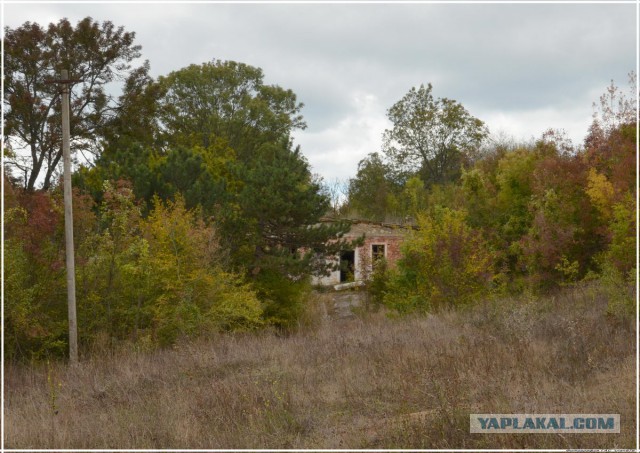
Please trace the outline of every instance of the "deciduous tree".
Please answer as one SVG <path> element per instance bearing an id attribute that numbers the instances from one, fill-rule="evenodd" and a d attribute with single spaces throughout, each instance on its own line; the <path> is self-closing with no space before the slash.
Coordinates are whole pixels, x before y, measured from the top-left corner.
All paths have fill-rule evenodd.
<path id="1" fill-rule="evenodd" d="M 359 162 L 356 177 L 349 180 L 349 207 L 357 212 L 361 216 L 376 221 L 383 221 L 392 213 L 395 202 L 395 194 L 402 189 L 395 183 L 391 177 L 391 169 L 389 165 L 384 162 L 378 153 L 371 153 L 364 159 Z"/>
<path id="2" fill-rule="evenodd" d="M 425 312 L 440 308 L 465 305 L 487 293 L 494 274 L 494 257 L 479 232 L 469 227 L 465 221 L 465 212 L 441 208 L 429 216 L 423 215 L 419 217 L 419 230 L 406 240 L 402 247 L 402 257 L 398 263 L 398 270 L 393 276 L 388 288 L 384 303 L 401 312 Z"/>
<path id="3" fill-rule="evenodd" d="M 460 176 L 463 165 L 468 162 L 488 134 L 488 130 L 482 121 L 474 117 L 457 101 L 446 98 L 433 98 L 432 85 L 428 84 L 426 88 L 422 84 L 418 89 L 414 87 L 399 101 L 389 109 L 387 115 L 394 128 L 385 131 L 383 138 L 383 150 L 398 172 L 408 174 L 419 173 L 426 184 L 443 183 L 456 180 Z"/>
<path id="4" fill-rule="evenodd" d="M 168 145 L 180 144 L 190 146 L 197 145 L 207 149 L 217 138 L 224 137 L 242 161 L 248 161 L 253 155 L 253 151 L 263 143 L 276 141 L 289 135 L 294 129 L 307 127 L 299 113 L 303 105 L 298 102 L 295 93 L 275 85 L 264 85 L 262 69 L 231 61 L 214 60 L 200 65 L 191 65 L 158 79 L 165 93 L 162 99 L 161 119 L 165 129 L 165 138 Z"/>
<path id="5" fill-rule="evenodd" d="M 31 191 L 41 183 L 43 188 L 48 189 L 62 155 L 61 140 L 60 86 L 49 82 L 59 78 L 61 69 L 69 69 L 71 78 L 79 80 L 71 93 L 71 121 L 72 149 L 82 152 L 95 152 L 105 123 L 114 116 L 119 104 L 105 87 L 108 83 L 126 79 L 131 73 L 131 62 L 140 56 L 140 46 L 134 44 L 135 33 L 126 31 L 109 21 L 100 23 L 87 16 L 74 27 L 66 18 L 45 28 L 36 23 L 27 22 L 15 29 L 5 28 L 4 64 L 5 86 L 4 98 L 7 142 L 15 157 L 9 161 L 24 177 L 23 186 Z"/>

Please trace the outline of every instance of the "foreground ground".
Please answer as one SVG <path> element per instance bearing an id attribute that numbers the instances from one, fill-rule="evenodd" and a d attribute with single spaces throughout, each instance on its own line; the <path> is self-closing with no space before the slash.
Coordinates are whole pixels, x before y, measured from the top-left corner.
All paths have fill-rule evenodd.
<path id="1" fill-rule="evenodd" d="M 347 448 L 635 448 L 635 327 L 605 316 L 606 296 L 594 283 L 541 300 L 504 300 L 480 305 L 463 312 L 450 312 L 424 318 L 391 319 L 380 312 L 339 320 L 322 320 L 321 311 L 303 332 L 285 337 L 270 333 L 230 335 L 181 344 L 169 350 L 150 352 L 120 351 L 101 356 L 96 352 L 73 370 L 62 364 L 5 367 L 5 441 L 8 448 Z M 616 413 L 621 415 L 621 434 L 469 434 L 469 413 Z"/>

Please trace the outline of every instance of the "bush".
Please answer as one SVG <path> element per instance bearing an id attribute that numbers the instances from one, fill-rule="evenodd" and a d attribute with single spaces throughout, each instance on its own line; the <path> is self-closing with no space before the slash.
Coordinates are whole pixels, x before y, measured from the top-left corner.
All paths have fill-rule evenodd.
<path id="1" fill-rule="evenodd" d="M 156 199 L 154 209 L 144 224 L 144 235 L 149 244 L 148 273 L 149 302 L 153 308 L 153 324 L 160 345 L 172 344 L 179 336 L 191 336 L 217 330 L 244 330 L 253 328 L 261 324 L 261 307 L 255 293 L 238 275 L 223 270 L 224 255 L 215 231 L 200 220 L 196 212 L 187 210 L 182 199 L 178 198 L 175 202 L 162 203 Z"/>
<path id="2" fill-rule="evenodd" d="M 310 292 L 311 286 L 308 278 L 303 278 L 298 280 L 294 280 L 282 275 L 275 270 L 263 269 L 257 277 L 255 285 L 258 291 L 258 297 L 264 302 L 264 318 L 266 322 L 273 325 L 282 330 L 290 330 L 296 327 L 301 316 L 304 312 L 306 302 Z"/>
<path id="3" fill-rule="evenodd" d="M 631 269 L 626 275 L 610 264 L 605 264 L 601 277 L 602 284 L 608 299 L 607 309 L 607 313 L 612 316 L 621 320 L 635 321 L 636 305 L 635 280 L 636 273 L 635 269 Z"/>
<path id="4" fill-rule="evenodd" d="M 5 255 L 4 282 L 4 332 L 6 357 L 11 360 L 40 360 L 50 357 L 62 357 L 66 353 L 68 333 L 65 276 L 63 264 L 64 255 L 60 249 L 60 226 L 57 207 L 48 194 L 36 193 L 32 194 L 22 193 L 19 200 L 20 205 L 6 210 L 4 214 L 5 235 L 4 250 Z"/>
<path id="5" fill-rule="evenodd" d="M 487 293 L 494 275 L 492 267 L 494 258 L 479 233 L 468 226 L 465 221 L 465 213 L 444 208 L 437 208 L 431 216 L 419 215 L 419 229 L 402 246 L 402 257 L 398 263 L 398 269 L 391 279 L 385 298 L 385 304 L 401 312 L 418 311 L 428 311 L 442 307 L 467 305 Z"/>
<path id="6" fill-rule="evenodd" d="M 390 272 L 387 262 L 384 258 L 380 258 L 372 265 L 373 269 L 369 279 L 366 283 L 367 296 L 367 304 L 372 306 L 375 311 L 384 303 L 384 294 L 388 291 L 388 287 Z"/>
<path id="7" fill-rule="evenodd" d="M 613 205 L 613 212 L 610 227 L 612 237 L 610 247 L 607 255 L 607 259 L 617 270 L 623 274 L 630 273 L 635 266 L 636 252 L 636 215 L 637 209 L 634 197 L 631 193 L 626 193 L 620 202 Z"/>

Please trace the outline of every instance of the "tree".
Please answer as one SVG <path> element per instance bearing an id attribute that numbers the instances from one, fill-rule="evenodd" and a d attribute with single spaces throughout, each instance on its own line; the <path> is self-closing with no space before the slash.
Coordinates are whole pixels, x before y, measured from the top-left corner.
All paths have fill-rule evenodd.
<path id="1" fill-rule="evenodd" d="M 295 94 L 290 90 L 264 84 L 262 70 L 242 63 L 216 60 L 202 65 L 191 65 L 159 79 L 165 93 L 161 101 L 161 116 L 165 137 L 165 151 L 185 147 L 197 151 L 201 159 L 192 156 L 182 162 L 200 169 L 194 173 L 206 188 L 217 182 L 225 189 L 217 191 L 217 198 L 201 202 L 206 214 L 213 217 L 230 249 L 233 263 L 249 272 L 258 283 L 269 281 L 284 287 L 314 270 L 320 272 L 326 270 L 324 255 L 338 248 L 340 241 L 328 247 L 327 242 L 348 230 L 347 224 L 319 225 L 319 220 L 330 208 L 328 198 L 319 181 L 314 178 L 298 146 L 294 148 L 290 135 L 293 129 L 306 127 Z M 284 304 L 286 297 L 266 296 L 275 293 L 272 286 L 268 291 L 263 284 L 260 295 L 277 299 L 277 304 Z M 203 168 L 212 177 L 208 180 L 199 176 Z M 214 206 L 221 206 L 220 210 L 210 210 Z M 211 194 L 213 189 L 202 192 Z"/>
<path id="2" fill-rule="evenodd" d="M 118 110 L 105 123 L 101 140 L 101 151 L 91 165 L 81 164 L 73 176 L 73 185 L 90 193 L 98 203 L 103 199 L 103 181 L 127 180 L 131 182 L 137 199 L 143 198 L 147 203 L 147 208 L 151 208 L 151 201 L 157 186 L 156 170 L 159 164 L 164 161 L 161 156 L 159 114 L 159 101 L 163 94 L 162 87 L 148 75 L 149 65 L 146 61 L 142 66 L 132 71 L 124 83 L 122 95 L 117 100 Z"/>
<path id="3" fill-rule="evenodd" d="M 383 151 L 392 163 L 396 171 L 409 175 L 419 173 L 427 185 L 440 184 L 459 179 L 463 165 L 471 160 L 473 151 L 477 149 L 488 134 L 488 130 L 482 121 L 474 117 L 457 101 L 445 98 L 434 99 L 432 92 L 432 85 L 428 84 L 427 89 L 422 84 L 419 89 L 413 88 L 398 102 L 389 109 L 387 115 L 393 124 L 393 129 L 384 131 L 383 140 Z"/>
<path id="4" fill-rule="evenodd" d="M 330 200 L 330 212 L 332 216 L 337 217 L 347 209 L 347 200 L 349 188 L 349 181 L 342 180 L 338 178 L 334 178 L 333 180 L 323 182 L 322 187 L 324 192 Z"/>
<path id="5" fill-rule="evenodd" d="M 42 188 L 48 189 L 62 155 L 61 141 L 60 90 L 57 84 L 48 82 L 59 78 L 61 69 L 69 69 L 71 78 L 79 80 L 72 91 L 71 100 L 71 123 L 72 147 L 81 152 L 96 152 L 104 123 L 113 115 L 119 105 L 105 87 L 108 83 L 126 79 L 131 72 L 130 63 L 140 56 L 140 46 L 134 44 L 135 32 L 125 32 L 121 26 L 117 28 L 108 20 L 101 24 L 88 17 L 78 22 L 75 28 L 65 18 L 45 29 L 36 23 L 27 22 L 17 29 L 5 28 L 5 90 L 4 97 L 7 143 L 14 156 L 9 162 L 24 175 L 24 187 L 32 191 L 42 180 Z"/>
<path id="6" fill-rule="evenodd" d="M 64 237 L 63 224 L 64 210 L 60 187 L 48 192 L 40 191 L 30 192 L 18 189 L 5 181 L 5 211 L 4 215 L 6 263 L 4 271 L 5 293 L 5 333 L 7 358 L 23 360 L 36 360 L 52 356 L 66 356 L 68 349 L 68 335 L 66 289 L 64 266 Z M 92 229 L 95 223 L 91 200 L 74 192 L 74 240 L 78 243 L 84 239 L 86 231 Z"/>
<path id="7" fill-rule="evenodd" d="M 593 121 L 585 141 L 585 158 L 589 166 L 607 178 L 613 185 L 617 194 L 627 191 L 633 191 L 636 187 L 636 161 L 637 113 L 635 101 L 638 93 L 636 74 L 632 71 L 629 75 L 629 91 L 625 94 L 612 82 L 600 99 L 599 105 L 594 103 Z"/>
<path id="8" fill-rule="evenodd" d="M 159 118 L 160 100 L 164 94 L 162 87 L 148 73 L 150 68 L 147 61 L 142 66 L 132 71 L 125 81 L 122 94 L 118 99 L 118 108 L 115 116 L 110 119 L 104 131 L 104 148 L 100 157 L 109 157 L 109 153 L 125 148 L 130 148 L 135 145 L 153 147 L 159 145 Z"/>
<path id="9" fill-rule="evenodd" d="M 161 121 L 165 128 L 165 138 L 168 145 L 180 144 L 190 146 L 197 145 L 207 149 L 219 137 L 225 138 L 241 160 L 245 161 L 251 158 L 253 151 L 263 143 L 276 141 L 289 135 L 294 129 L 307 127 L 299 113 L 303 105 L 297 102 L 294 92 L 276 86 L 264 84 L 262 69 L 231 61 L 215 60 L 201 65 L 191 65 L 160 78 L 159 82 L 165 92 L 161 102 Z"/>
<path id="10" fill-rule="evenodd" d="M 391 168 L 382 159 L 378 153 L 371 153 L 364 159 L 359 162 L 356 177 L 349 180 L 349 207 L 358 212 L 358 214 L 375 221 L 384 221 L 393 209 L 395 194 L 400 191 L 399 185 L 395 183 L 391 177 Z"/>
<path id="11" fill-rule="evenodd" d="M 150 182 L 153 194 L 149 190 L 148 195 L 156 195 L 165 200 L 174 199 L 179 195 L 183 197 L 188 208 L 193 208 L 200 206 L 206 213 L 212 213 L 215 206 L 223 201 L 227 187 L 224 180 L 219 172 L 207 165 L 206 158 L 211 157 L 215 153 L 205 151 L 198 147 L 188 148 L 178 146 L 171 149 L 160 159 L 156 163 L 153 174 L 153 178 Z"/>
<path id="12" fill-rule="evenodd" d="M 78 315 L 81 321 L 81 337 L 85 343 L 99 333 L 106 334 L 110 338 L 123 338 L 140 324 L 141 311 L 140 304 L 144 298 L 148 277 L 140 269 L 148 248 L 141 236 L 142 217 L 139 206 L 135 203 L 131 189 L 121 180 L 115 188 L 109 181 L 104 184 L 104 200 L 99 207 L 98 227 L 89 233 L 79 248 L 78 289 L 80 301 Z M 135 274 L 135 278 L 125 279 L 126 274 Z"/>
<path id="13" fill-rule="evenodd" d="M 612 80 L 605 93 L 600 96 L 599 103 L 593 103 L 593 120 L 587 136 L 585 140 L 587 147 L 593 147 L 603 140 L 615 130 L 624 124 L 635 124 L 637 118 L 636 99 L 638 93 L 637 80 L 637 75 L 633 70 L 628 75 L 629 81 L 629 92 L 625 94 L 621 90 Z"/>
<path id="14" fill-rule="evenodd" d="M 529 209 L 529 203 L 533 194 L 533 173 L 535 169 L 538 157 L 532 150 L 524 148 L 510 152 L 500 159 L 496 173 L 497 199 L 495 216 L 499 218 L 500 226 L 500 234 L 507 246 L 521 238 L 527 231 L 531 223 L 532 215 Z"/>
<path id="15" fill-rule="evenodd" d="M 179 195 L 174 202 L 164 203 L 157 198 L 152 212 L 143 225 L 145 239 L 148 244 L 149 297 L 155 334 L 158 342 L 162 345 L 171 344 L 178 336 L 204 334 L 209 331 L 252 329 L 260 325 L 261 305 L 254 292 L 240 275 L 222 269 L 226 260 L 220 237 L 214 228 L 205 224 L 199 217 L 198 210 L 187 210 L 182 199 Z"/>
<path id="16" fill-rule="evenodd" d="M 536 151 L 539 156 L 531 175 L 531 195 L 528 208 L 531 215 L 531 223 L 528 231 L 520 240 L 524 254 L 522 261 L 530 275 L 529 282 L 538 287 L 552 286 L 563 280 L 575 280 L 582 277 L 589 270 L 593 270 L 592 258 L 604 249 L 605 243 L 601 223 L 589 197 L 589 177 L 583 156 L 563 149 L 562 143 L 550 140 L 548 134 L 536 144 Z"/>
<path id="17" fill-rule="evenodd" d="M 182 199 L 187 208 L 200 208 L 208 224 L 215 225 L 225 246 L 230 250 L 231 267 L 250 276 L 266 306 L 265 317 L 283 325 L 295 318 L 304 277 L 310 273 L 326 271 L 325 255 L 338 250 L 341 243 L 338 237 L 348 229 L 348 224 L 323 225 L 319 222 L 329 209 L 329 200 L 319 180 L 315 179 L 299 149 L 292 146 L 291 131 L 305 126 L 295 94 L 290 90 L 264 84 L 261 69 L 230 61 L 214 61 L 200 65 L 192 65 L 159 78 L 157 84 L 142 79 L 130 88 L 139 95 L 139 109 L 133 102 L 126 107 L 135 128 L 128 130 L 129 121 L 113 121 L 118 131 L 97 163 L 97 171 L 82 174 L 88 186 L 95 187 L 100 179 L 125 177 L 134 181 L 135 194 L 150 203 L 155 194 L 164 201 Z M 157 131 L 136 140 L 141 123 L 134 116 L 139 110 L 146 119 L 157 112 Z"/>
<path id="18" fill-rule="evenodd" d="M 392 274 L 385 297 L 385 303 L 392 308 L 403 313 L 415 311 L 426 312 L 442 308 L 467 305 L 487 293 L 494 276 L 494 256 L 478 231 L 474 230 L 467 225 L 464 211 L 458 211 L 445 208 L 438 208 L 430 216 L 422 215 L 418 217 L 419 228 L 402 244 L 402 257 L 399 261 L 397 271 Z"/>
<path id="19" fill-rule="evenodd" d="M 298 278 L 312 270 L 321 272 L 327 269 L 323 256 L 336 252 L 342 244 L 327 244 L 330 238 L 335 238 L 348 230 L 348 226 L 340 221 L 333 225 L 320 224 L 320 219 L 329 210 L 329 198 L 322 192 L 321 182 L 310 173 L 308 163 L 301 154 L 299 147 L 292 149 L 292 142 L 283 140 L 279 143 L 262 145 L 251 164 L 236 167 L 243 187 L 227 206 L 229 213 L 223 221 L 237 262 L 247 265 L 254 275 L 267 268 L 275 269 L 281 274 Z"/>
<path id="20" fill-rule="evenodd" d="M 637 161 L 637 110 L 634 103 L 638 92 L 636 74 L 632 72 L 629 78 L 629 93 L 625 94 L 612 82 L 600 99 L 599 106 L 594 103 L 594 120 L 585 141 L 585 159 L 589 168 L 586 192 L 604 225 L 603 230 L 608 249 L 596 258 L 600 265 L 604 283 L 609 295 L 609 312 L 633 316 L 636 309 L 636 298 L 634 293 L 636 270 L 635 252 L 637 235 L 636 215 L 637 211 L 636 199 L 637 181 L 636 167 Z"/>
<path id="21" fill-rule="evenodd" d="M 260 297 L 265 303 L 265 316 L 273 323 L 284 327 L 295 321 L 302 307 L 306 277 L 310 274 L 325 274 L 332 267 L 325 257 L 334 255 L 347 246 L 341 236 L 350 228 L 347 222 L 323 223 L 319 221 L 329 208 L 329 199 L 322 189 L 320 181 L 311 174 L 308 163 L 301 154 L 299 147 L 293 148 L 290 140 L 283 140 L 277 143 L 266 143 L 257 150 L 251 164 L 237 164 L 238 179 L 242 184 L 241 189 L 225 203 L 221 219 L 217 222 L 221 227 L 223 236 L 231 249 L 231 256 L 236 266 L 246 269 L 256 285 Z"/>

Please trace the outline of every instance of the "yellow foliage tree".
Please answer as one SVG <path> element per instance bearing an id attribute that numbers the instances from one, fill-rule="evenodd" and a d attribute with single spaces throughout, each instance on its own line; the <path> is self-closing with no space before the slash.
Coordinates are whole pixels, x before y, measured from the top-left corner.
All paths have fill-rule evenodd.
<path id="1" fill-rule="evenodd" d="M 149 267 L 154 270 L 151 275 L 152 286 L 155 290 L 153 309 L 153 317 L 157 340 L 162 344 L 170 344 L 180 336 L 200 334 L 213 330 L 250 329 L 261 324 L 261 306 L 254 291 L 236 274 L 223 270 L 224 258 L 218 237 L 212 227 L 205 225 L 194 210 L 187 210 L 181 197 L 175 201 L 163 203 L 156 198 L 152 212 L 144 225 L 144 235 L 149 244 Z"/>
<path id="2" fill-rule="evenodd" d="M 610 221 L 613 214 L 613 201 L 615 197 L 615 193 L 614 188 L 605 175 L 598 173 L 593 167 L 589 171 L 587 178 L 587 186 L 585 190 L 595 208 L 596 208 L 605 221 Z"/>
<path id="3" fill-rule="evenodd" d="M 494 276 L 493 265 L 494 257 L 479 233 L 468 226 L 465 220 L 466 212 L 439 208 L 431 216 L 419 215 L 419 229 L 403 245 L 403 255 L 398 264 L 398 270 L 392 277 L 385 299 L 386 304 L 401 312 L 420 311 L 424 312 L 447 306 L 459 306 L 469 304 L 487 293 Z"/>

